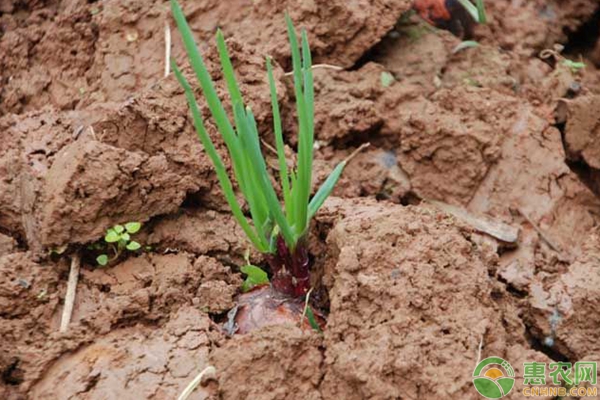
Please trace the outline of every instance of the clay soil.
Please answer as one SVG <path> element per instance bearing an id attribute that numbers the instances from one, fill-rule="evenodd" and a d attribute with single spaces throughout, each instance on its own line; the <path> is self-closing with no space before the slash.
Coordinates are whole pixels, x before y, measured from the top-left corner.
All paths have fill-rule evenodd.
<path id="1" fill-rule="evenodd" d="M 224 90 L 213 39 L 217 26 L 224 30 L 245 98 L 252 107 L 265 142 L 272 142 L 271 113 L 263 57 L 272 55 L 291 158 L 296 145 L 293 87 L 283 13 L 287 9 L 298 26 L 307 28 L 315 62 L 341 66 L 343 70 L 315 69 L 315 186 L 336 164 L 364 142 L 372 143 L 348 167 L 340 183 L 311 226 L 310 243 L 315 303 L 328 318 L 322 334 L 291 324 L 279 324 L 231 336 L 220 327 L 238 301 L 247 242 L 229 212 L 212 167 L 196 137 L 182 91 L 172 75 L 165 77 L 165 26 L 172 27 L 172 54 L 191 76 L 166 1 L 142 0 L 0 0 L 0 399 L 175 399 L 197 374 L 211 364 L 217 371 L 189 399 L 479 399 L 470 379 L 477 361 L 492 355 L 509 360 L 520 378 L 524 362 L 600 360 L 600 6 L 596 0 L 488 0 L 489 24 L 473 30 L 480 47 L 454 51 L 461 39 L 426 24 L 410 12 L 410 0 L 316 0 L 311 2 L 226 0 L 183 1 L 184 9 L 222 95 Z M 138 240 L 150 249 L 98 268 L 87 248 L 115 223 L 143 222 Z M 72 320 L 66 333 L 58 332 L 71 260 L 76 253 L 83 259 Z M 540 58 L 540 51 L 564 44 L 563 54 Z M 586 63 L 584 70 L 572 70 L 562 57 Z M 224 147 L 209 118 L 209 132 L 223 154 Z M 253 264 L 267 265 L 259 253 L 250 252 Z M 508 398 L 520 398 L 518 385 Z"/>

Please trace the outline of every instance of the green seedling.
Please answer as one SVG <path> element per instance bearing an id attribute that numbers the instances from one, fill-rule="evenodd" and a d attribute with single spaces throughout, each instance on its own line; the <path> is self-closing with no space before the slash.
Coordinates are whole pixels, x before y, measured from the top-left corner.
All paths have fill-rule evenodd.
<path id="1" fill-rule="evenodd" d="M 229 96 L 233 118 L 232 123 L 217 93 L 214 83 L 206 67 L 181 8 L 176 0 L 171 0 L 171 8 L 192 67 L 214 121 L 226 145 L 232 166 L 232 173 L 249 208 L 252 224 L 247 220 L 235 195 L 232 183 L 223 162 L 205 128 L 203 119 L 192 88 L 173 60 L 171 64 L 176 77 L 184 90 L 198 136 L 213 164 L 227 202 L 235 218 L 255 248 L 266 255 L 271 267 L 273 287 L 280 292 L 295 296 L 305 295 L 310 285 L 307 247 L 306 238 L 310 221 L 331 193 L 348 161 L 343 161 L 337 166 L 311 199 L 314 137 L 314 93 L 311 55 L 306 31 L 302 31 L 300 48 L 295 29 L 289 16 L 285 17 L 291 47 L 294 87 L 298 120 L 298 143 L 297 166 L 289 168 L 285 157 L 282 125 L 271 58 L 266 57 L 266 66 L 271 98 L 276 149 L 278 158 L 279 178 L 283 200 L 283 208 L 273 186 L 261 148 L 257 125 L 251 108 L 245 104 L 236 79 L 223 34 L 219 29 L 216 35 L 217 48 Z"/>
<path id="2" fill-rule="evenodd" d="M 240 268 L 241 272 L 248 276 L 245 280 L 242 285 L 242 291 L 247 292 L 251 290 L 255 287 L 264 285 L 269 284 L 269 280 L 268 275 L 265 271 L 258 267 L 253 265 L 247 265 Z"/>
<path id="3" fill-rule="evenodd" d="M 268 275 L 265 271 L 258 267 L 253 265 L 251 265 L 249 257 L 250 255 L 250 249 L 247 249 L 244 256 L 246 263 L 246 265 L 240 268 L 241 272 L 247 276 L 245 280 L 242 285 L 242 292 L 246 293 L 256 287 L 266 285 L 270 283 Z"/>
<path id="4" fill-rule="evenodd" d="M 479 43 L 476 41 L 470 40 L 466 40 L 468 41 L 463 41 L 454 48 L 452 52 L 454 54 L 469 48 L 474 48 L 479 47 Z"/>
<path id="5" fill-rule="evenodd" d="M 108 254 L 100 254 L 96 259 L 97 263 L 102 266 L 104 266 L 118 258 L 125 251 L 138 251 L 141 247 L 140 243 L 132 239 L 132 235 L 136 234 L 141 229 L 141 223 L 137 222 L 130 222 L 123 225 L 116 225 L 106 231 L 103 244 L 98 243 L 89 247 L 94 250 L 111 249 L 113 254 L 110 258 Z"/>
<path id="6" fill-rule="evenodd" d="M 380 77 L 381 85 L 386 88 L 393 84 L 395 82 L 395 78 L 394 77 L 390 72 L 385 71 L 383 72 L 382 72 Z"/>
<path id="7" fill-rule="evenodd" d="M 483 0 L 475 0 L 475 4 L 468 0 L 458 0 L 459 2 L 466 10 L 477 23 L 482 24 L 487 24 L 487 18 L 484 5 Z"/>
<path id="8" fill-rule="evenodd" d="M 562 63 L 571 70 L 572 73 L 574 74 L 578 73 L 586 67 L 586 64 L 583 62 L 578 62 L 571 60 L 567 59 L 563 59 Z"/>
<path id="9" fill-rule="evenodd" d="M 319 325 L 316 319 L 313 311 L 309 304 L 310 296 L 312 292 L 312 288 L 306 295 L 304 307 L 302 319 L 303 319 L 305 315 L 307 319 L 311 327 L 311 328 L 320 333 L 322 333 L 321 327 Z"/>

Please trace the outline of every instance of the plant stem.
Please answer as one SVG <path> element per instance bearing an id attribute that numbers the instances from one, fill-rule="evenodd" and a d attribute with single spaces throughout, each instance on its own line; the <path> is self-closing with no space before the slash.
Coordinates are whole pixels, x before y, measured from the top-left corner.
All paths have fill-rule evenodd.
<path id="1" fill-rule="evenodd" d="M 310 277 L 308 251 L 305 239 L 302 239 L 297 242 L 295 249 L 291 251 L 282 237 L 278 236 L 276 242 L 276 253 L 267 256 L 267 260 L 271 268 L 272 276 L 271 281 L 274 289 L 281 293 L 286 294 L 292 297 L 299 297 L 304 295 L 310 290 Z"/>

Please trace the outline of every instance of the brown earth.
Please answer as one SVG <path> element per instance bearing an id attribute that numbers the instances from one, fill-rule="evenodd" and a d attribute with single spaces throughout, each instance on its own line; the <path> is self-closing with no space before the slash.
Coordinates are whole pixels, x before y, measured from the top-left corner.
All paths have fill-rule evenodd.
<path id="1" fill-rule="evenodd" d="M 521 378 L 523 361 L 599 360 L 600 302 L 598 112 L 600 92 L 598 6 L 597 1 L 487 1 L 490 24 L 474 29 L 478 47 L 455 51 L 461 40 L 407 14 L 411 1 L 228 1 L 182 2 L 220 94 L 226 93 L 212 40 L 217 26 L 224 30 L 243 93 L 255 113 L 264 141 L 272 143 L 272 121 L 263 57 L 272 55 L 290 158 L 296 145 L 293 89 L 287 76 L 289 57 L 283 12 L 308 31 L 315 62 L 341 66 L 345 70 L 315 69 L 315 185 L 363 142 L 372 145 L 354 159 L 311 228 L 310 245 L 314 274 L 315 302 L 328 316 L 323 335 L 295 325 L 270 326 L 230 337 L 219 327 L 238 301 L 248 243 L 228 211 L 211 164 L 194 134 L 182 90 L 171 76 L 164 78 L 164 24 L 171 26 L 174 58 L 191 75 L 165 1 L 0 0 L 0 373 L 0 399 L 174 399 L 197 374 L 211 364 L 217 371 L 189 398 L 258 399 L 477 399 L 470 377 L 478 360 L 492 355 L 507 358 Z M 109 226 L 131 221 L 145 223 L 136 239 L 150 248 L 98 269 L 87 246 L 99 240 Z M 72 321 L 66 334 L 59 332 L 70 259 L 77 251 L 84 256 Z M 488 221 L 518 233 L 514 239 L 504 241 Z M 560 42 L 566 52 L 543 59 L 538 54 Z M 209 118 L 206 126 L 222 155 L 227 154 Z M 584 70 L 569 69 L 564 58 L 586 61 Z M 265 266 L 263 256 L 250 250 L 250 262 Z M 519 398 L 520 380 L 509 398 Z"/>

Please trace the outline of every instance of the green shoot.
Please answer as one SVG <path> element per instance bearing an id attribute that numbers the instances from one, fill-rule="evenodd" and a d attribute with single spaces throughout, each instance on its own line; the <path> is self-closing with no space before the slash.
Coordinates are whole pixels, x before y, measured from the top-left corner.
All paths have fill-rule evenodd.
<path id="1" fill-rule="evenodd" d="M 468 41 L 463 41 L 456 46 L 451 53 L 455 54 L 466 49 L 471 48 L 475 48 L 479 46 L 479 42 L 471 40 L 466 40 Z"/>
<path id="2" fill-rule="evenodd" d="M 279 179 L 283 200 L 283 206 L 278 198 L 261 151 L 258 129 L 251 108 L 244 103 L 241 91 L 237 83 L 223 35 L 219 30 L 216 35 L 217 47 L 233 113 L 233 124 L 227 114 L 196 44 L 182 10 L 176 0 L 171 0 L 172 11 L 192 67 L 195 73 L 212 116 L 228 151 L 232 166 L 232 173 L 248 206 L 252 223 L 247 220 L 236 198 L 232 183 L 223 162 L 207 132 L 192 88 L 172 59 L 172 68 L 176 77 L 184 89 L 198 136 L 215 168 L 219 182 L 234 216 L 252 244 L 262 253 L 277 254 L 277 238 L 282 237 L 287 248 L 293 253 L 299 242 L 306 236 L 310 220 L 333 189 L 346 163 L 340 163 L 311 200 L 311 189 L 314 137 L 314 95 L 311 58 L 307 33 L 303 30 L 300 36 L 301 47 L 290 17 L 285 17 L 291 47 L 294 84 L 299 129 L 297 165 L 293 168 L 287 167 L 280 112 L 271 58 L 266 58 L 266 66 L 272 105 L 276 149 L 278 157 Z"/>
<path id="3" fill-rule="evenodd" d="M 242 292 L 247 292 L 254 288 L 254 287 L 269 284 L 269 280 L 268 276 L 266 272 L 260 268 L 256 266 L 249 264 L 240 268 L 241 272 L 247 275 L 245 280 L 242 285 Z"/>
<path id="4" fill-rule="evenodd" d="M 387 88 L 388 87 L 395 82 L 395 78 L 394 77 L 390 72 L 385 71 L 381 73 L 380 77 L 380 81 L 382 86 Z"/>
<path id="5" fill-rule="evenodd" d="M 578 62 L 571 60 L 567 59 L 563 59 L 562 63 L 571 70 L 572 73 L 575 74 L 586 67 L 585 63 L 583 62 Z"/>
<path id="6" fill-rule="evenodd" d="M 459 2 L 466 10 L 477 23 L 482 24 L 487 24 L 487 18 L 484 5 L 483 0 L 475 0 L 476 6 L 471 1 L 467 0 L 458 0 Z"/>
<path id="7" fill-rule="evenodd" d="M 478 17 L 477 21 L 481 24 L 487 24 L 487 18 L 485 10 L 485 8 L 483 0 L 476 0 L 476 4 L 478 13 Z"/>
<path id="8" fill-rule="evenodd" d="M 97 243 L 90 246 L 90 249 L 95 250 L 111 250 L 113 254 L 110 256 L 104 252 L 96 257 L 97 264 L 104 266 L 118 258 L 125 251 L 138 251 L 141 247 L 140 243 L 132 239 L 132 235 L 136 234 L 141 228 L 141 223 L 137 222 L 130 222 L 123 225 L 116 225 L 108 229 L 104 237 L 104 243 L 102 244 Z"/>
<path id="9" fill-rule="evenodd" d="M 321 327 L 319 325 L 316 319 L 313 311 L 309 303 L 311 294 L 313 289 L 311 288 L 306 295 L 304 302 L 304 307 L 301 319 L 301 326 L 303 323 L 304 317 L 306 317 L 312 329 L 320 333 L 322 333 Z"/>
<path id="10" fill-rule="evenodd" d="M 311 307 L 307 305 L 306 310 L 306 315 L 309 322 L 309 323 L 314 330 L 320 333 L 322 333 L 322 331 L 318 323 L 317 322 Z"/>

